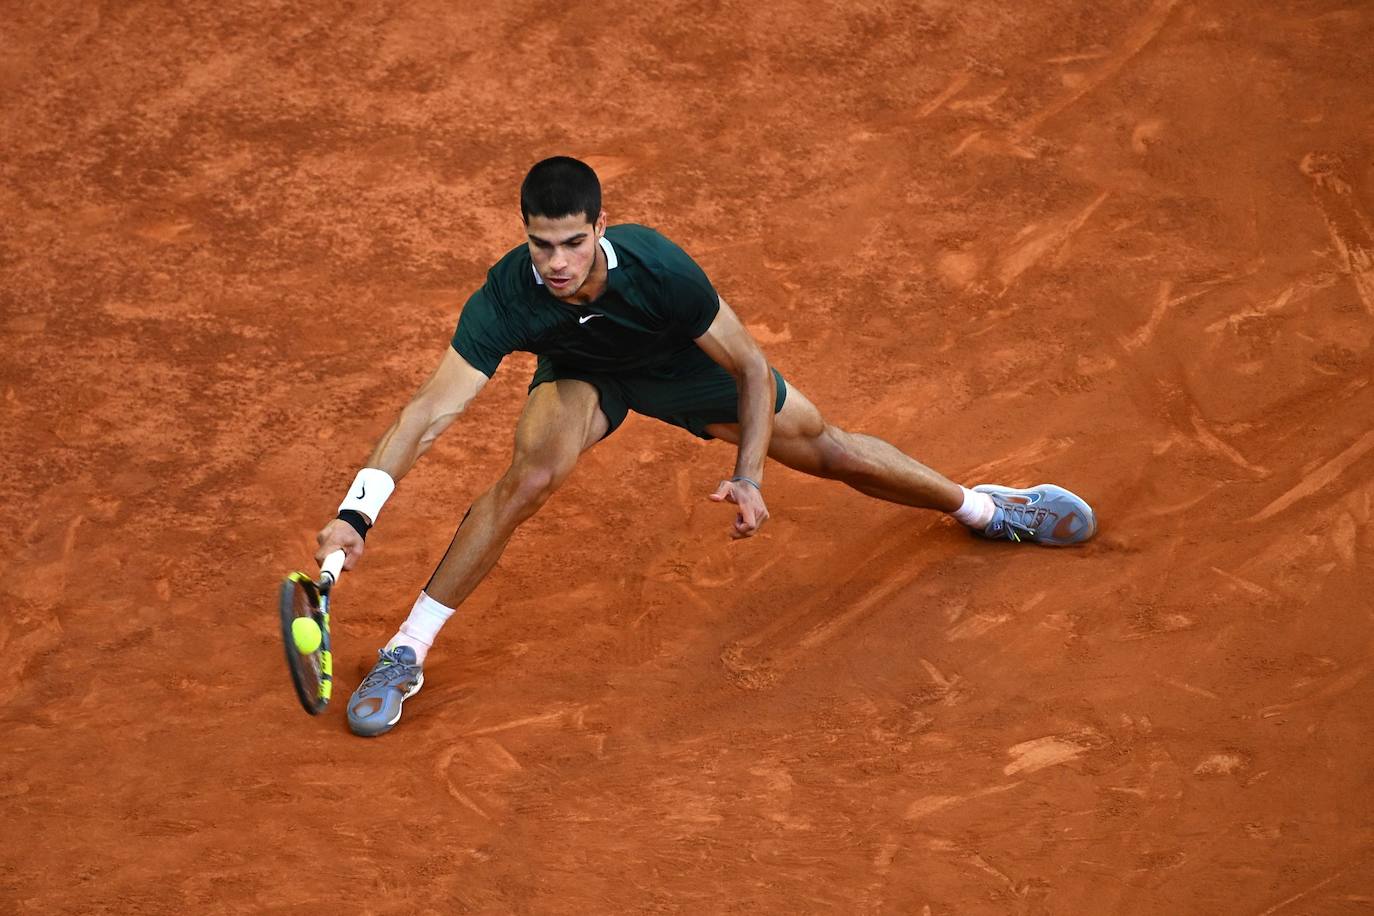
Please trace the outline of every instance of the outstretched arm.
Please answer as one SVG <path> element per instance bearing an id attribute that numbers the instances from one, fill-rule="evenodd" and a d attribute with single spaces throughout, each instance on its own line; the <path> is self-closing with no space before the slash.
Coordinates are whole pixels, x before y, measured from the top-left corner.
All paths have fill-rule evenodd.
<path id="1" fill-rule="evenodd" d="M 462 413 L 488 380 L 487 376 L 473 367 L 450 346 L 441 361 L 429 378 L 424 382 L 371 452 L 365 466 L 382 470 L 398 482 L 452 422 Z"/>
<path id="2" fill-rule="evenodd" d="M 369 456 L 365 467 L 383 472 L 392 481 L 399 481 L 443 432 L 464 410 L 488 380 L 487 376 L 472 366 L 450 346 L 432 374 L 421 386 L 390 427 L 379 440 Z M 348 522 L 335 518 L 318 533 L 317 563 L 336 549 L 344 549 L 346 553 L 345 569 L 352 569 L 363 552 L 363 537 Z M 362 511 L 368 526 L 376 519 Z"/>
<path id="3" fill-rule="evenodd" d="M 740 507 L 731 537 L 750 537 L 769 516 L 759 486 L 762 482 L 764 465 L 772 433 L 775 395 L 775 384 L 767 360 L 756 342 L 731 308 L 721 298 L 719 312 L 705 334 L 695 340 L 698 346 L 737 380 L 739 391 L 738 413 L 740 436 L 736 465 L 732 479 L 723 481 L 711 498 L 716 501 L 730 501 Z"/>

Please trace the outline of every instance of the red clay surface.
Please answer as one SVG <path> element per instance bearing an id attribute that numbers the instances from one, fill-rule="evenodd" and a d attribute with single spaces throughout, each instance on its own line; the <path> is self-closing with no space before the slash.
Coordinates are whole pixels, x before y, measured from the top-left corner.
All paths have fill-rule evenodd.
<path id="1" fill-rule="evenodd" d="M 1374 732 L 1373 389 L 1374 9 L 1357 2 L 925 3 L 502 4 L 10 3 L 0 64 L 3 454 L 0 911 L 18 913 L 1022 913 L 1355 913 L 1374 907 Z M 840 425 L 885 436 L 962 482 L 1064 483 L 1096 503 L 1103 531 L 1086 549 L 1054 551 L 976 542 L 950 522 L 771 467 L 766 533 L 731 544 L 727 511 L 706 501 L 733 452 L 639 417 L 594 451 L 446 630 L 400 729 L 375 742 L 349 736 L 339 707 L 312 721 L 297 708 L 282 662 L 273 602 L 279 576 L 309 562 L 311 543 L 372 443 L 444 350 L 464 297 L 517 238 L 515 186 L 531 162 L 556 152 L 585 156 L 602 171 L 611 220 L 654 224 L 697 256 L 785 373 Z M 516 357 L 402 486 L 336 604 L 341 691 L 353 688 L 433 567 L 469 501 L 503 469 L 532 361 Z"/>

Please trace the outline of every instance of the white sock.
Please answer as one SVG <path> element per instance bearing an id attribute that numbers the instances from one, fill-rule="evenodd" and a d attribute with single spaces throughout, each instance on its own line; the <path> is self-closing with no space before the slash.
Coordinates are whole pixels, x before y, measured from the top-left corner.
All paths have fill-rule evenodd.
<path id="1" fill-rule="evenodd" d="M 990 495 L 961 487 L 963 494 L 963 502 L 960 508 L 951 514 L 953 518 L 967 526 L 976 529 L 984 529 L 992 519 L 995 512 L 995 505 Z"/>
<path id="2" fill-rule="evenodd" d="M 455 611 L 430 597 L 422 590 L 412 609 L 410 615 L 386 646 L 387 651 L 398 645 L 409 645 L 415 650 L 418 664 L 423 664 L 426 656 L 442 627 Z"/>

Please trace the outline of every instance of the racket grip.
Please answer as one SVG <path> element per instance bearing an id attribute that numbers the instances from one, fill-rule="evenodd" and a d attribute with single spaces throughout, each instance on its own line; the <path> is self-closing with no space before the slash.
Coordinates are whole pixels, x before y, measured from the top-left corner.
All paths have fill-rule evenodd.
<path id="1" fill-rule="evenodd" d="M 345 560 L 345 551 L 340 549 L 329 554 L 321 565 L 321 585 L 331 585 L 336 582 L 342 570 Z"/>

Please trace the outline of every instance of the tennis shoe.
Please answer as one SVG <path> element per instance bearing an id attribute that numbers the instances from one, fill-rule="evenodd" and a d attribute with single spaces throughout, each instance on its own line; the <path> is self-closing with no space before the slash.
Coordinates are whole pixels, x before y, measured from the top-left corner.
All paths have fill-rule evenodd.
<path id="1" fill-rule="evenodd" d="M 1068 490 L 1054 485 L 1044 484 L 1024 489 L 982 483 L 971 489 L 990 495 L 996 507 L 994 516 L 985 528 L 974 533 L 986 538 L 1058 546 L 1078 544 L 1089 540 L 1096 532 L 1095 514 L 1087 502 Z"/>
<path id="2" fill-rule="evenodd" d="M 386 733 L 400 720 L 403 702 L 419 691 L 425 679 L 413 648 L 405 645 L 398 645 L 391 650 L 379 650 L 379 660 L 350 698 L 347 713 L 349 727 L 357 736 L 372 737 Z"/>

